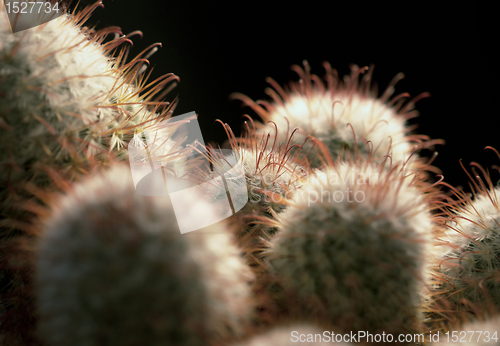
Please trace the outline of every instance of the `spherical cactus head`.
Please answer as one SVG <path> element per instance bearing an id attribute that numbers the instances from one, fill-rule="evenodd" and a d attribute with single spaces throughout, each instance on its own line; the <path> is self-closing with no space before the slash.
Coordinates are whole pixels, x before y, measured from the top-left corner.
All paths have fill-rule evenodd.
<path id="1" fill-rule="evenodd" d="M 129 37 L 122 35 L 117 27 L 104 29 L 96 32 L 83 26 L 85 21 L 101 3 L 96 3 L 72 14 L 66 13 L 55 19 L 39 26 L 16 33 L 10 31 L 4 8 L 0 9 L 2 15 L 0 19 L 0 76 L 0 92 L 2 96 L 0 107 L 0 182 L 15 187 L 16 183 L 32 180 L 40 185 L 49 183 L 43 167 L 49 166 L 74 177 L 88 170 L 95 164 L 107 164 L 110 155 L 124 158 L 126 145 L 137 129 L 144 129 L 159 122 L 167 117 L 168 110 L 162 109 L 166 104 L 153 99 L 165 84 L 178 78 L 172 75 L 163 76 L 145 90 L 144 64 L 147 54 L 156 51 L 158 43 L 131 61 L 127 61 Z M 115 39 L 103 44 L 109 35 L 115 35 Z"/>
<path id="2" fill-rule="evenodd" d="M 312 139 L 321 140 L 325 145 L 329 154 L 335 158 L 344 156 L 346 152 L 357 150 L 367 155 L 372 151 L 375 159 L 383 161 L 385 155 L 391 155 L 393 160 L 402 163 L 409 159 L 413 162 L 409 166 L 418 167 L 420 162 L 416 155 L 412 155 L 415 146 L 421 148 L 431 146 L 440 141 L 429 141 L 426 136 L 413 135 L 406 121 L 418 114 L 413 105 L 419 99 L 428 95 L 426 92 L 405 103 L 408 93 L 392 96 L 395 84 L 404 77 L 401 73 L 396 76 L 379 98 L 375 89 L 371 87 L 373 67 L 359 67 L 352 64 L 350 74 L 342 78 L 328 63 L 324 64 L 326 72 L 323 79 L 311 73 L 309 65 L 305 61 L 303 68 L 295 65 L 291 68 L 299 75 L 299 81 L 290 83 L 284 89 L 272 79 L 267 80 L 273 86 L 266 91 L 272 97 L 272 101 L 262 101 L 256 102 L 241 94 L 236 95 L 255 111 L 266 124 L 275 123 L 281 130 L 278 134 L 278 140 L 282 143 L 286 142 L 294 129 L 298 129 L 293 138 L 293 144 L 298 144 L 304 147 L 300 156 L 314 167 L 323 166 L 322 152 Z"/>
<path id="3" fill-rule="evenodd" d="M 335 165 L 310 176 L 307 182 L 294 196 L 292 205 L 277 217 L 279 230 L 268 253 L 269 259 L 269 269 L 275 276 L 277 285 L 271 286 L 278 302 L 299 319 L 309 318 L 322 319 L 345 330 L 360 330 L 399 332 L 412 329 L 417 318 L 427 261 L 426 253 L 431 242 L 432 219 L 427 198 L 417 180 L 400 165 L 386 166 L 363 160 L 344 162 L 340 159 Z"/>
<path id="4" fill-rule="evenodd" d="M 142 196 L 135 192 L 128 166 L 118 166 L 101 175 L 97 175 L 80 183 L 55 206 L 53 215 L 45 221 L 45 232 L 39 242 L 37 253 L 37 302 L 39 321 L 39 334 L 47 345 L 133 345 L 137 344 L 158 345 L 210 345 L 223 339 L 240 335 L 253 312 L 249 284 L 253 277 L 223 225 L 217 224 L 203 230 L 181 235 L 172 205 L 167 197 Z M 200 197 L 191 194 L 175 205 L 188 210 L 194 203 L 200 203 Z M 211 206 L 208 202 L 204 212 L 213 213 Z"/>

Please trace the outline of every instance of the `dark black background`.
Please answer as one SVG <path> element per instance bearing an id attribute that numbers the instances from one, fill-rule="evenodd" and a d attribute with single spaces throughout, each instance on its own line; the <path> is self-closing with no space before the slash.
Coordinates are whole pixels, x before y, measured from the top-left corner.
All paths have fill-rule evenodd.
<path id="1" fill-rule="evenodd" d="M 498 91 L 497 29 L 494 10 L 474 5 L 447 7 L 428 6 L 405 2 L 398 5 L 383 7 L 376 3 L 363 5 L 352 2 L 335 2 L 305 1 L 299 4 L 288 2 L 259 1 L 227 3 L 203 1 L 104 0 L 105 9 L 97 9 L 88 23 L 101 28 L 112 25 L 121 27 L 124 33 L 140 30 L 145 34 L 142 39 L 135 37 L 132 53 L 136 54 L 152 43 L 162 42 L 163 47 L 149 59 L 154 67 L 152 78 L 171 72 L 180 76 L 181 82 L 167 98 L 179 95 L 180 102 L 174 114 L 178 115 L 191 111 L 197 111 L 205 140 L 221 142 L 226 138 L 221 126 L 214 123 L 215 118 L 228 122 L 238 133 L 241 122 L 241 115 L 251 110 L 241 108 L 239 101 L 229 101 L 231 92 L 241 92 L 255 99 L 265 98 L 266 77 L 271 76 L 281 84 L 297 79 L 290 66 L 308 60 L 314 74 L 323 75 L 322 61 L 328 61 L 343 75 L 349 73 L 349 64 L 366 65 L 375 64 L 374 77 L 381 91 L 397 73 L 403 72 L 406 78 L 396 86 L 396 93 L 407 92 L 414 96 L 426 91 L 431 92 L 431 97 L 418 102 L 416 107 L 421 115 L 411 122 L 421 124 L 416 132 L 446 140 L 446 145 L 437 148 L 439 155 L 434 164 L 442 169 L 446 180 L 454 185 L 467 185 L 467 179 L 459 164 L 461 157 L 466 165 L 472 161 L 477 161 L 487 168 L 500 162 L 494 153 L 482 150 L 488 145 L 499 147 L 498 138 L 500 112 L 497 107 Z"/>

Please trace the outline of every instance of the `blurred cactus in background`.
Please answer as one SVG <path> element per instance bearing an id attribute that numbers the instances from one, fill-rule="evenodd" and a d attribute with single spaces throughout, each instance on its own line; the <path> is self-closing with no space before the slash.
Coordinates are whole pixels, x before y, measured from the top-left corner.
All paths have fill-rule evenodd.
<path id="1" fill-rule="evenodd" d="M 253 277 L 250 269 L 242 260 L 226 229 L 220 224 L 195 233 L 180 235 L 173 209 L 166 198 L 136 195 L 128 166 L 122 165 L 108 171 L 102 176 L 96 176 L 76 185 L 69 195 L 61 199 L 48 222 L 37 251 L 37 279 L 39 331 L 48 345 L 208 345 L 224 336 L 242 334 L 246 320 L 251 318 L 252 309 L 249 283 Z M 182 206 L 187 211 L 193 204 L 200 203 L 199 195 L 190 194 Z M 208 214 L 215 212 L 209 203 L 203 210 Z"/>

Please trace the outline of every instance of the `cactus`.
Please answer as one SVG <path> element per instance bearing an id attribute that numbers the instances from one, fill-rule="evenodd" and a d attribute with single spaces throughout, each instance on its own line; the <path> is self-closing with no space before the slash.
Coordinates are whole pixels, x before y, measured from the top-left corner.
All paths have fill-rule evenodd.
<path id="1" fill-rule="evenodd" d="M 45 232 L 39 243 L 37 251 L 37 289 L 39 324 L 39 331 L 47 345 L 188 345 L 209 345 L 218 338 L 239 335 L 243 330 L 245 321 L 251 317 L 252 301 L 248 284 L 252 279 L 252 272 L 241 259 L 238 252 L 222 223 L 198 232 L 180 235 L 175 215 L 168 198 L 143 196 L 135 193 L 128 166 L 117 166 L 104 173 L 77 184 L 71 193 L 61 199 L 54 208 L 54 213 L 45 223 Z M 185 210 L 201 201 L 197 195 L 191 195 L 183 201 Z M 206 204 L 205 213 L 212 213 L 211 204 Z"/>
<path id="2" fill-rule="evenodd" d="M 278 231 L 267 254 L 269 261 L 269 270 L 284 293 L 278 294 L 277 301 L 299 319 L 312 318 L 324 320 L 345 330 L 363 330 L 373 332 L 402 332 L 419 326 L 413 325 L 417 318 L 427 263 L 426 254 L 431 243 L 432 218 L 429 211 L 428 196 L 423 194 L 418 182 L 400 166 L 385 167 L 369 161 L 339 162 L 309 177 L 305 185 L 293 198 L 293 204 L 277 217 Z"/>
<path id="3" fill-rule="evenodd" d="M 435 288 L 436 296 L 447 301 L 451 306 L 452 313 L 463 311 L 472 312 L 476 315 L 486 311 L 497 313 L 500 309 L 500 206 L 498 197 L 500 193 L 500 188 L 494 186 L 489 175 L 481 166 L 473 164 L 482 171 L 484 179 L 480 179 L 478 173 L 474 170 L 475 180 L 470 176 L 474 197 L 473 199 L 457 189 L 452 188 L 458 200 L 451 200 L 443 208 L 446 216 L 444 224 L 447 230 L 441 238 L 443 244 L 440 255 L 437 259 L 435 265 L 437 271 L 438 283 Z"/>
<path id="4" fill-rule="evenodd" d="M 228 223 L 214 225 L 203 232 L 180 235 L 168 197 L 148 197 L 135 194 L 127 166 L 116 166 L 116 161 L 126 159 L 127 145 L 134 133 L 164 128 L 174 106 L 157 100 L 159 89 L 178 78 L 171 73 L 147 85 L 144 65 L 157 43 L 127 63 L 128 50 L 123 47 L 133 34 L 123 37 L 115 27 L 96 32 L 82 26 L 93 10 L 101 5 L 100 1 L 75 14 L 67 14 L 32 29 L 12 34 L 2 5 L 0 23 L 0 185 L 0 233 L 1 263 L 0 340 L 1 344 L 94 345 L 223 345 L 246 338 L 246 345 L 289 344 L 293 336 L 288 325 L 250 339 L 247 332 L 295 321 L 338 326 L 339 330 L 402 333 L 421 329 L 421 301 L 430 299 L 429 312 L 451 320 L 464 311 L 476 314 L 497 313 L 500 304 L 498 192 L 487 175 L 476 184 L 474 201 L 456 190 L 459 200 L 445 206 L 445 234 L 436 231 L 431 212 L 432 188 L 425 184 L 424 163 L 414 152 L 440 142 L 412 133 L 405 120 L 418 114 L 413 105 L 425 93 L 405 103 L 406 94 L 393 96 L 394 86 L 403 75 L 398 74 L 379 98 L 371 84 L 373 68 L 352 66 L 350 75 L 342 78 L 326 63 L 324 81 L 311 73 L 308 65 L 293 67 L 301 80 L 283 88 L 270 78 L 272 102 L 257 101 L 235 94 L 267 123 L 248 127 L 245 138 L 236 139 L 226 124 L 230 145 L 242 159 L 248 202 Z M 208 153 L 215 171 L 227 171 L 235 166 L 235 158 Z M 191 175 L 199 167 L 177 155 L 172 166 L 183 175 Z M 63 187 L 69 192 L 60 201 L 44 200 L 42 190 Z M 427 297 L 428 263 L 436 266 L 432 299 Z M 228 198 L 225 182 L 209 190 L 215 200 Z M 171 150 L 160 141 L 153 145 L 158 157 Z M 307 334 L 321 333 L 316 327 L 296 326 Z M 205 203 L 193 195 L 184 208 Z M 438 302 L 450 310 L 450 315 L 437 309 Z M 443 245 L 433 252 L 436 236 Z M 252 312 L 254 303 L 259 303 L 256 317 Z M 33 336 L 35 321 L 40 339 Z M 203 211 L 216 213 L 209 204 Z M 78 183 L 85 174 L 93 177 Z M 239 252 L 246 254 L 247 267 Z M 251 288 L 259 299 L 251 298 Z"/>
<path id="5" fill-rule="evenodd" d="M 407 103 L 403 101 L 407 94 L 401 94 L 391 98 L 396 82 L 403 78 L 402 74 L 397 75 L 379 99 L 370 86 L 373 68 L 360 81 L 358 77 L 369 69 L 352 66 L 350 75 L 345 77 L 343 81 L 328 63 L 324 64 L 326 70 L 325 83 L 317 75 L 311 75 L 309 65 L 304 61 L 304 70 L 297 66 L 291 67 L 301 77 L 299 82 L 291 83 L 286 91 L 269 77 L 268 81 L 274 89 L 268 89 L 268 94 L 272 96 L 273 102 L 260 101 L 258 104 L 242 94 L 235 94 L 235 98 L 241 99 L 257 113 L 266 123 L 273 122 L 282 130 L 278 134 L 278 141 L 285 144 L 293 129 L 298 128 L 292 143 L 303 145 L 302 158 L 310 162 L 312 167 L 319 167 L 326 162 L 322 152 L 311 138 L 312 137 L 323 142 L 332 158 L 343 157 L 346 150 L 353 154 L 355 149 L 366 155 L 373 151 L 375 159 L 383 160 L 384 155 L 390 155 L 395 162 L 404 162 L 409 159 L 416 144 L 420 147 L 430 146 L 441 141 L 430 141 L 426 136 L 406 134 L 411 130 L 406 125 L 406 120 L 417 115 L 417 111 L 413 109 L 414 103 L 428 93 L 423 93 Z M 419 161 L 414 155 L 411 160 L 414 166 Z M 367 148 L 368 141 L 372 142 Z"/>
<path id="6" fill-rule="evenodd" d="M 123 47 L 113 56 L 113 52 L 130 40 L 128 36 L 120 36 L 119 28 L 111 28 L 96 32 L 84 27 L 83 23 L 101 3 L 97 2 L 76 14 L 67 14 L 34 28 L 12 34 L 2 5 L 0 27 L 0 84 L 0 132 L 0 183 L 16 189 L 19 183 L 31 181 L 40 186 L 50 184 L 50 180 L 45 171 L 47 166 L 65 173 L 72 178 L 90 170 L 94 165 L 109 162 L 109 153 L 123 157 L 123 149 L 136 131 L 156 124 L 167 117 L 168 113 L 155 114 L 164 103 L 154 102 L 152 98 L 167 83 L 178 78 L 172 74 L 162 77 L 144 97 L 139 96 L 146 91 L 143 65 L 147 50 L 130 62 L 126 62 L 128 47 Z M 102 43 L 109 34 L 116 34 L 116 39 L 104 44 Z M 4 190 L 1 195 L 3 201 L 8 199 Z M 157 48 L 153 45 L 151 52 Z"/>
<path id="7" fill-rule="evenodd" d="M 24 208 L 30 200 L 37 199 L 25 186 L 28 182 L 39 188 L 55 189 L 61 182 L 52 180 L 55 175 L 64 179 L 76 180 L 116 161 L 126 159 L 126 145 L 136 131 L 141 131 L 159 124 L 172 113 L 166 102 L 155 101 L 161 88 L 178 77 L 169 74 L 146 86 L 145 65 L 147 57 L 157 49 L 155 44 L 130 61 L 127 61 L 128 51 L 126 45 L 132 35 L 121 35 L 117 26 L 97 31 L 84 27 L 84 23 L 96 8 L 102 5 L 100 1 L 72 14 L 66 13 L 55 19 L 39 26 L 16 33 L 11 32 L 3 2 L 0 6 L 0 186 L 0 247 L 3 255 L 0 264 L 3 274 L 1 280 L 2 299 L 1 304 L 6 311 L 1 317 L 0 333 L 5 333 L 4 343 L 32 343 L 31 331 L 34 323 L 31 283 L 33 273 L 31 241 L 38 236 L 37 226 L 32 223 L 33 213 Z M 105 41 L 109 35 L 115 35 L 114 39 Z"/>

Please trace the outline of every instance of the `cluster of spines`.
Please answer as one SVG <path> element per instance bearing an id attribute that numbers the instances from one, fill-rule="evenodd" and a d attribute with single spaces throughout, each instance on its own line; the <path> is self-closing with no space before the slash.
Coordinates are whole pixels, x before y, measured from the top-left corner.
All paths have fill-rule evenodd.
<path id="1" fill-rule="evenodd" d="M 169 103 L 152 100 L 165 85 L 178 78 L 172 74 L 166 75 L 148 84 L 144 73 L 148 55 L 155 51 L 157 44 L 150 46 L 130 62 L 126 62 L 130 38 L 139 31 L 126 36 L 120 34 L 119 28 L 113 27 L 97 31 L 82 26 L 101 1 L 72 16 L 67 15 L 22 33 L 10 34 L 5 26 L 2 33 L 6 39 L 3 43 L 1 63 L 4 100 L 0 113 L 3 126 L 2 152 L 3 180 L 10 185 L 32 179 L 42 184 L 44 164 L 56 167 L 74 177 L 88 170 L 100 161 L 107 162 L 109 155 L 123 157 L 123 149 L 136 130 L 141 131 L 162 121 L 170 115 L 169 109 L 160 110 Z M 83 53 L 93 57 L 96 62 L 90 66 L 84 66 Z M 25 69 L 12 71 L 14 65 L 22 62 Z M 115 38 L 105 44 L 104 39 L 114 34 Z M 122 48 L 114 58 L 112 54 L 118 48 Z M 28 103 L 30 95 L 38 101 Z M 19 84 L 14 78 L 25 78 Z M 68 71 L 58 70 L 67 67 Z M 62 30 L 68 34 L 61 35 Z"/>
<path id="2" fill-rule="evenodd" d="M 392 97 L 394 86 L 404 75 L 398 74 L 389 85 L 381 97 L 377 99 L 377 90 L 371 86 L 373 67 L 365 67 L 351 66 L 351 74 L 341 79 L 336 71 L 328 63 L 324 64 L 326 72 L 323 82 L 317 75 L 311 74 L 309 65 L 304 61 L 304 69 L 296 65 L 291 68 L 300 76 L 299 82 L 293 82 L 285 89 L 269 77 L 267 80 L 273 87 L 266 89 L 267 94 L 272 97 L 272 102 L 264 101 L 254 101 L 242 94 L 235 94 L 234 97 L 242 100 L 249 106 L 263 119 L 264 123 L 275 122 L 282 130 L 278 141 L 285 142 L 296 127 L 299 131 L 295 135 L 293 143 L 304 146 L 300 158 L 314 167 L 320 167 L 323 162 L 320 157 L 325 155 L 315 144 L 314 138 L 322 141 L 332 157 L 342 157 L 346 151 L 360 150 L 365 156 L 372 152 L 374 157 L 383 160 L 384 155 L 390 155 L 394 161 L 403 162 L 413 155 L 411 166 L 418 170 L 420 161 L 413 152 L 418 149 L 429 147 L 443 141 L 429 140 L 428 136 L 409 134 L 414 129 L 407 126 L 406 121 L 418 115 L 414 107 L 415 102 L 429 94 L 425 92 L 405 104 L 405 99 L 410 96 L 406 93 Z M 346 127 L 349 123 L 357 135 L 353 137 L 350 129 Z"/>
<path id="3" fill-rule="evenodd" d="M 429 311 L 430 323 L 442 329 L 459 326 L 465 320 L 498 313 L 500 306 L 500 206 L 498 198 L 500 191 L 492 182 L 490 174 L 477 163 L 471 163 L 474 177 L 461 165 L 469 177 L 472 196 L 443 182 L 454 194 L 455 198 L 448 198 L 442 205 L 441 223 L 444 230 L 437 236 L 441 244 L 435 253 L 434 264 L 434 283 Z M 494 148 L 486 147 L 493 150 L 499 154 Z"/>
<path id="4" fill-rule="evenodd" d="M 272 218 L 286 209 L 287 202 L 295 190 L 300 187 L 305 176 L 309 173 L 310 169 L 294 163 L 293 158 L 296 153 L 292 153 L 297 146 L 289 143 L 277 144 L 276 137 L 269 134 L 257 134 L 253 120 L 249 118 L 245 123 L 246 130 L 243 138 L 236 138 L 227 124 L 223 124 L 229 138 L 229 145 L 241 161 L 248 195 L 248 203 L 231 219 L 232 223 L 231 228 L 237 237 L 239 244 L 247 256 L 252 267 L 258 269 L 262 261 L 262 253 L 267 247 L 268 242 L 276 232 L 276 228 L 267 226 L 260 222 L 262 218 Z M 223 167 L 229 163 L 222 157 L 215 156 L 210 159 L 215 167 Z M 221 185 L 217 189 L 224 189 Z"/>

